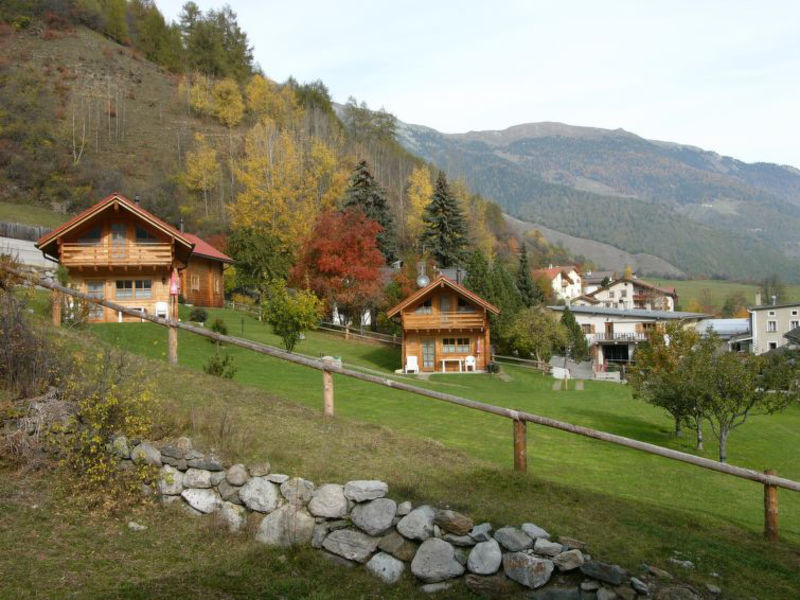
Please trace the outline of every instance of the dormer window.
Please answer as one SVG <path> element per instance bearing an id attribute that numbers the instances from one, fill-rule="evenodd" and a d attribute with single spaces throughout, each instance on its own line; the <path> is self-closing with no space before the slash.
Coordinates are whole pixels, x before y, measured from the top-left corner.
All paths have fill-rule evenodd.
<path id="1" fill-rule="evenodd" d="M 148 230 L 137 226 L 136 229 L 136 244 L 152 244 L 158 242 L 157 238 Z"/>
<path id="2" fill-rule="evenodd" d="M 85 232 L 83 236 L 78 239 L 78 243 L 85 244 L 90 244 L 95 245 L 100 244 L 102 233 L 101 227 L 97 226 Z"/>
<path id="3" fill-rule="evenodd" d="M 458 312 L 474 312 L 475 308 L 471 303 L 460 297 L 458 299 L 458 304 L 457 308 Z"/>
<path id="4" fill-rule="evenodd" d="M 428 298 L 421 303 L 416 309 L 415 312 L 421 314 L 432 314 L 432 299 Z"/>

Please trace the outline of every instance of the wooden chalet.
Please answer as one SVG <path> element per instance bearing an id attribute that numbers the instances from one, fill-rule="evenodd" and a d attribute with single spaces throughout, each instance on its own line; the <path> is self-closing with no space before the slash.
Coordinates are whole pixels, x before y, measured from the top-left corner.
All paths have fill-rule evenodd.
<path id="1" fill-rule="evenodd" d="M 210 307 L 224 307 L 224 297 L 223 274 L 225 266 L 234 263 L 232 259 L 212 246 L 207 242 L 193 234 L 183 233 L 184 237 L 195 245 L 187 268 L 181 271 L 181 290 L 186 302 L 197 306 Z"/>
<path id="2" fill-rule="evenodd" d="M 444 276 L 440 276 L 386 312 L 389 318 L 401 316 L 403 332 L 402 359 L 404 372 L 418 372 L 484 370 L 490 359 L 490 338 L 489 313 L 499 314 L 500 310 L 466 288 Z"/>
<path id="3" fill-rule="evenodd" d="M 121 194 L 113 193 L 39 239 L 35 245 L 47 256 L 68 269 L 70 285 L 94 297 L 107 299 L 122 305 L 161 316 L 168 316 L 171 277 L 177 279 L 179 270 L 185 269 L 188 264 L 194 245 L 184 234 L 155 216 Z M 119 322 L 137 320 L 98 305 L 91 305 L 89 319 L 94 322 Z"/>

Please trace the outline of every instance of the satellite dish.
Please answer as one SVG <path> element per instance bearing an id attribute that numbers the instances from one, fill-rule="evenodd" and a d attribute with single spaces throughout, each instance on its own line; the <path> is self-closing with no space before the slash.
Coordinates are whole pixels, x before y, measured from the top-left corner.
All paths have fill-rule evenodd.
<path id="1" fill-rule="evenodd" d="M 416 280 L 418 287 L 422 288 L 426 286 L 430 283 L 430 279 L 427 275 L 423 273 L 424 274 L 420 274 Z"/>

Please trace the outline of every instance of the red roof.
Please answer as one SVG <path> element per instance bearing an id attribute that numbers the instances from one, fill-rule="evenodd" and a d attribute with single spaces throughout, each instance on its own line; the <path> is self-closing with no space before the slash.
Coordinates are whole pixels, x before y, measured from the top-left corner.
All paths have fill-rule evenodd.
<path id="1" fill-rule="evenodd" d="M 553 267 L 551 268 L 547 268 L 534 270 L 533 273 L 534 276 L 544 276 L 551 280 L 555 279 L 558 275 L 563 273 L 564 277 L 571 282 L 573 281 L 569 276 L 568 271 L 573 269 L 573 267 Z"/>
<path id="2" fill-rule="evenodd" d="M 461 285 L 441 274 L 439 277 L 414 293 L 386 312 L 388 318 L 390 318 L 414 302 L 420 300 L 433 290 L 441 285 L 447 285 L 455 291 L 465 297 L 471 300 L 480 306 L 495 314 L 499 314 L 501 310 L 479 296 Z"/>
<path id="3" fill-rule="evenodd" d="M 191 256 L 198 256 L 209 259 L 233 264 L 234 260 L 212 246 L 207 242 L 194 234 L 184 233 L 183 236 L 195 245 Z"/>

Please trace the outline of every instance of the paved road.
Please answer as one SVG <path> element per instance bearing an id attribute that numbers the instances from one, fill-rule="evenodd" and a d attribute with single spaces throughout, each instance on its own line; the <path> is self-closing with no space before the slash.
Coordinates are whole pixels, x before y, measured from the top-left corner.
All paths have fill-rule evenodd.
<path id="1" fill-rule="evenodd" d="M 0 254 L 10 254 L 16 259 L 23 264 L 42 267 L 52 268 L 56 268 L 56 263 L 44 258 L 41 252 L 33 246 L 35 242 L 4 237 L 0 237 Z"/>

